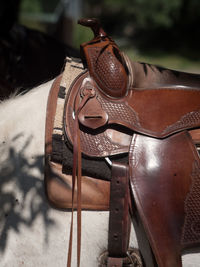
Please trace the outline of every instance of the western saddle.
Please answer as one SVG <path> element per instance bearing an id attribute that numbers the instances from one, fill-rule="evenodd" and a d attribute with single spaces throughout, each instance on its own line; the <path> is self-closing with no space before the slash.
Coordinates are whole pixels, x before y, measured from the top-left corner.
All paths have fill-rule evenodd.
<path id="1" fill-rule="evenodd" d="M 122 266 L 128 251 L 130 223 L 136 209 L 142 222 L 155 259 L 155 263 L 160 267 L 182 266 L 181 259 L 181 254 L 185 249 L 198 246 L 200 242 L 200 163 L 197 147 L 200 142 L 200 75 L 175 71 L 144 63 L 132 62 L 125 54 L 121 53 L 115 42 L 105 33 L 96 19 L 80 19 L 79 23 L 92 29 L 95 37 L 90 41 L 81 45 L 81 53 L 82 63 L 77 59 L 67 59 L 64 72 L 55 80 L 50 93 L 48 102 L 46 128 L 45 186 L 48 199 L 54 207 L 63 209 L 77 209 L 78 227 L 78 266 L 80 266 L 81 234 L 81 210 L 110 210 L 108 241 L 108 258 L 105 266 Z M 68 266 L 70 266 L 72 241 L 72 224 L 71 229 L 68 259 Z"/>

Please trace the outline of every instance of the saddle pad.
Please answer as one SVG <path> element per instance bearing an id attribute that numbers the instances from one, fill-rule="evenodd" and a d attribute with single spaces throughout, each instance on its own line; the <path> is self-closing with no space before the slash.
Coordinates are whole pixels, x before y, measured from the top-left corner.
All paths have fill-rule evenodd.
<path id="1" fill-rule="evenodd" d="M 52 145 L 52 138 L 59 138 L 63 140 L 62 121 L 64 106 L 64 97 L 62 97 L 69 88 L 74 79 L 83 71 L 82 64 L 78 60 L 74 60 L 67 58 L 67 62 L 65 71 L 65 75 L 59 76 L 55 81 L 50 92 L 47 107 L 47 112 L 45 136 L 45 189 L 48 200 L 54 207 L 64 209 L 71 209 L 71 194 L 72 182 L 71 175 L 64 174 L 62 171 L 63 167 L 61 162 L 56 161 L 54 156 L 52 157 L 53 150 Z M 82 176 L 82 209 L 93 210 L 109 210 L 110 186 L 110 182 L 101 180 L 86 176 Z M 62 95 L 60 93 L 60 85 L 61 87 Z M 61 96 L 58 98 L 58 93 Z M 75 209 L 76 207 L 76 201 L 75 204 Z"/>
<path id="2" fill-rule="evenodd" d="M 62 209 L 72 209 L 72 175 L 67 175 L 62 172 L 62 165 L 60 164 L 49 161 L 47 164 L 45 180 L 46 187 L 46 191 L 48 199 L 52 206 Z M 92 210 L 105 211 L 109 210 L 110 190 L 110 182 L 101 180 L 86 176 L 82 176 L 82 210 Z M 77 195 L 77 187 L 75 187 L 75 193 L 74 208 L 77 209 L 77 201 L 76 203 Z"/>

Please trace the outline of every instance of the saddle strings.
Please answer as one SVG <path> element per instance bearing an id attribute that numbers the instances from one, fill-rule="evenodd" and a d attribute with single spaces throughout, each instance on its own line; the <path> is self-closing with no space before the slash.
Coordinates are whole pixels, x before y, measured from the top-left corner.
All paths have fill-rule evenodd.
<path id="1" fill-rule="evenodd" d="M 73 234 L 73 223 L 74 203 L 74 199 L 76 180 L 76 176 L 77 178 L 77 267 L 80 267 L 81 247 L 81 178 L 82 174 L 81 157 L 81 149 L 80 132 L 79 125 L 78 116 L 81 110 L 89 99 L 93 97 L 92 90 L 93 89 L 86 89 L 85 92 L 84 96 L 78 106 L 77 110 L 75 110 L 75 125 L 74 129 L 73 150 L 73 160 L 72 181 L 72 208 L 71 219 L 70 234 L 68 250 L 68 254 L 67 267 L 71 267 L 72 250 Z"/>

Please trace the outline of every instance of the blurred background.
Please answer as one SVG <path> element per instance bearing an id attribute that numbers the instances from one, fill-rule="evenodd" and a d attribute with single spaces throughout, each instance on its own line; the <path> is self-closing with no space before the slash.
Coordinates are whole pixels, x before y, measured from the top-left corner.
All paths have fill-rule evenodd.
<path id="1" fill-rule="evenodd" d="M 2 69 L 10 69 L 5 84 L 11 84 L 16 87 L 30 87 L 44 80 L 54 77 L 61 71 L 63 64 L 65 55 L 78 56 L 78 51 L 80 43 L 87 41 L 92 38 L 92 34 L 90 30 L 77 24 L 77 19 L 83 17 L 96 17 L 100 19 L 104 29 L 133 60 L 161 65 L 169 68 L 192 72 L 200 73 L 200 40 L 199 36 L 200 32 L 200 0 L 101 0 L 96 1 L 90 0 L 1 0 L 0 13 L 0 59 L 5 58 L 6 53 L 8 54 L 6 60 L 10 63 L 2 67 L 0 62 L 0 80 L 1 78 Z M 14 79 L 19 79 L 20 72 L 22 76 L 27 78 L 28 82 L 24 83 L 18 83 L 13 81 L 13 74 L 18 77 Z M 37 77 L 42 76 L 34 83 L 32 82 L 35 71 Z M 38 70 L 31 68 L 30 65 L 41 66 Z M 9 48 L 14 55 L 8 53 Z M 24 69 L 24 65 L 28 66 Z"/>
<path id="2" fill-rule="evenodd" d="M 76 24 L 76 20 L 80 17 L 96 17 L 100 19 L 107 33 L 114 37 L 120 46 L 127 50 L 130 55 L 137 60 L 141 58 L 145 58 L 154 62 L 181 69 L 190 68 L 195 71 L 195 67 L 200 70 L 199 56 L 200 52 L 200 0 L 108 0 L 67 0 L 63 1 L 55 0 L 22 0 L 19 17 L 20 23 L 46 32 L 49 34 L 60 34 L 61 40 L 75 47 L 79 48 L 79 44 L 88 40 L 92 36 L 89 30 Z M 62 16 L 67 21 L 59 21 Z M 67 24 L 63 27 L 62 23 Z"/>

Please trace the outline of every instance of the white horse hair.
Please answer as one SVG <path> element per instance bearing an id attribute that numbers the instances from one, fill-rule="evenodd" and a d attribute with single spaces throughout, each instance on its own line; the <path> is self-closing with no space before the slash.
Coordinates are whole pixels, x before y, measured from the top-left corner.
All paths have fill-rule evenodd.
<path id="1" fill-rule="evenodd" d="M 71 217 L 71 213 L 52 209 L 47 202 L 44 192 L 44 137 L 45 129 L 46 107 L 48 95 L 52 82 L 51 81 L 38 87 L 23 95 L 16 96 L 0 103 L 0 214 L 0 267 L 6 267 L 33 266 L 41 267 L 45 266 L 54 267 L 66 266 L 69 231 Z M 108 212 L 90 212 L 84 211 L 82 214 L 83 218 L 82 227 L 82 240 L 81 267 L 94 267 L 98 266 L 98 258 L 101 253 L 107 249 Z M 200 266 L 200 254 L 195 253 L 183 256 L 183 266 L 189 267 L 190 266 L 195 267 Z M 72 267 L 76 266 L 76 238 L 74 238 L 73 246 Z M 131 240 L 131 246 L 138 246 L 134 230 L 132 231 Z M 76 234 L 76 223 L 74 229 Z M 149 261 L 148 267 L 152 265 Z"/>

